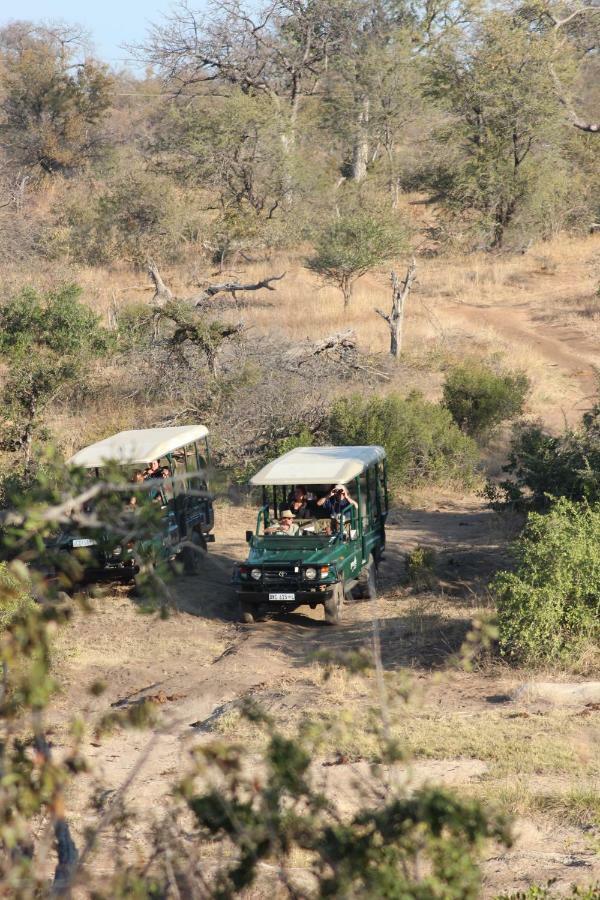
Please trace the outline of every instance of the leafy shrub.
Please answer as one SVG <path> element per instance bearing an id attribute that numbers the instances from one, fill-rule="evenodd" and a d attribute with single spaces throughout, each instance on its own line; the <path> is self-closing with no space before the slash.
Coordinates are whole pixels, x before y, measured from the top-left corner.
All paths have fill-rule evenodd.
<path id="1" fill-rule="evenodd" d="M 23 588 L 23 586 L 13 574 L 9 570 L 6 563 L 0 563 L 0 631 L 7 627 L 14 618 L 28 606 L 32 605 L 34 601 L 31 597 Z"/>
<path id="2" fill-rule="evenodd" d="M 600 505 L 592 506 L 560 498 L 547 514 L 530 513 L 525 529 L 515 544 L 517 566 L 514 572 L 503 571 L 496 576 L 491 586 L 498 608 L 500 645 L 504 655 L 515 660 L 534 663 L 568 661 L 591 642 L 597 643 L 600 638 Z"/>
<path id="3" fill-rule="evenodd" d="M 530 386 L 529 378 L 522 372 L 497 373 L 487 366 L 477 362 L 469 362 L 453 369 L 446 379 L 443 390 L 444 403 L 451 413 L 454 420 L 463 430 L 472 435 L 483 436 L 491 431 L 497 425 L 522 413 L 525 398 Z"/>
<path id="4" fill-rule="evenodd" d="M 379 444 L 385 447 L 388 459 L 388 471 L 392 487 L 428 480 L 433 482 L 450 481 L 467 486 L 473 483 L 478 455 L 474 441 L 459 429 L 446 408 L 426 401 L 420 394 L 415 392 L 405 398 L 392 393 L 386 397 L 366 398 L 356 395 L 338 400 L 333 406 L 328 423 L 329 436 L 333 443 L 342 445 Z"/>
<path id="5" fill-rule="evenodd" d="M 600 416 L 598 407 L 594 407 L 584 418 L 580 430 L 569 430 L 558 436 L 550 435 L 538 425 L 530 425 L 517 429 L 512 439 L 508 463 L 503 470 L 512 477 L 500 483 L 499 488 L 488 491 L 491 500 L 497 504 L 503 503 L 525 508 L 546 509 L 552 504 L 553 498 L 562 497 L 577 501 L 585 499 L 592 503 L 600 500 Z"/>
<path id="6" fill-rule="evenodd" d="M 116 326 L 118 338 L 119 349 L 140 348 L 148 347 L 151 343 L 153 331 L 153 314 L 148 304 L 141 302 L 134 302 L 125 304 L 119 308 L 116 318 Z"/>
<path id="7" fill-rule="evenodd" d="M 418 590 L 429 588 L 433 586 L 435 582 L 435 567 L 437 558 L 435 549 L 429 547 L 417 546 L 406 555 L 405 564 L 407 577 L 410 584 Z"/>

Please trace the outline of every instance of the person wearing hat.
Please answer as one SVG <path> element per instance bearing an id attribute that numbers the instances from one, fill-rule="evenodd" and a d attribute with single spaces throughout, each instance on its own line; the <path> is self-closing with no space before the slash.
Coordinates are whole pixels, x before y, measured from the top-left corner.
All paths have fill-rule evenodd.
<path id="1" fill-rule="evenodd" d="M 279 519 L 276 523 L 265 530 L 264 534 L 278 534 L 297 535 L 299 532 L 299 527 L 294 521 L 294 514 L 289 510 L 284 510 L 281 514 Z"/>
<path id="2" fill-rule="evenodd" d="M 333 517 L 337 516 L 351 505 L 358 509 L 358 505 L 355 500 L 351 498 L 343 484 L 336 484 L 329 493 L 317 501 L 317 506 L 321 507 L 327 514 Z"/>

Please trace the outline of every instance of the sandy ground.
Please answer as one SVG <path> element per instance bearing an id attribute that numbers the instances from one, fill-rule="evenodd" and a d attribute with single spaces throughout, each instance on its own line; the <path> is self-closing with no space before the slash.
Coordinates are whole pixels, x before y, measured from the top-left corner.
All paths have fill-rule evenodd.
<path id="1" fill-rule="evenodd" d="M 178 579 L 173 587 L 178 610 L 166 622 L 140 613 L 124 587 L 95 602 L 94 614 L 79 613 L 57 641 L 56 668 L 64 687 L 49 716 L 57 754 L 68 744 L 66 725 L 75 710 L 89 722 L 148 696 L 162 700 L 158 725 L 149 731 L 122 731 L 98 740 L 88 733 L 83 748 L 94 773 L 80 777 L 67 798 L 70 819 L 78 837 L 98 820 L 87 801 L 100 782 L 107 811 L 123 796 L 136 814 L 127 826 L 121 849 L 127 855 L 145 851 L 150 828 L 162 818 L 164 798 L 187 768 L 189 749 L 215 737 L 214 725 L 244 696 L 254 696 L 283 724 L 300 712 L 317 712 L 330 688 L 324 686 L 313 656 L 317 650 L 364 649 L 371 652 L 375 621 L 379 627 L 383 668 L 390 675 L 410 671 L 418 694 L 419 715 L 428 710 L 433 717 L 450 710 L 464 721 L 487 714 L 508 699 L 520 681 L 518 672 L 494 669 L 466 673 L 445 666 L 466 635 L 480 581 L 503 559 L 506 523 L 474 502 L 460 505 L 448 498 L 433 509 L 394 510 L 388 532 L 389 547 L 381 571 L 381 597 L 375 602 L 346 604 L 342 626 L 326 627 L 320 611 L 301 610 L 294 615 L 246 626 L 237 623 L 237 609 L 229 582 L 232 563 L 244 556 L 243 534 L 254 518 L 251 510 L 228 508 L 218 510 L 218 542 L 211 547 L 204 577 Z M 558 889 L 600 878 L 600 861 L 594 845 L 599 829 L 558 823 L 541 815 L 516 820 L 514 846 L 509 850 L 492 849 L 485 863 L 485 897 L 554 879 Z M 396 772 L 396 778 L 412 787 L 428 782 L 475 790 L 494 774 L 487 761 L 470 756 L 467 748 L 458 755 L 432 759 L 419 757 Z M 417 543 L 433 545 L 438 552 L 443 601 L 410 597 L 401 586 L 404 551 Z M 329 758 L 315 761 L 315 775 L 344 813 L 356 808 L 356 780 L 364 786 L 370 777 L 368 760 L 341 756 L 342 764 L 323 767 L 323 762 L 337 761 L 334 745 Z M 581 739 L 593 747 L 588 772 L 598 773 L 598 715 L 581 720 Z M 95 876 L 112 868 L 111 848 L 101 844 L 88 864 Z M 92 698 L 87 687 L 99 678 L 107 684 L 105 694 Z M 525 707 L 508 703 L 508 716 L 530 716 Z M 352 698 L 343 684 L 334 699 L 341 707 Z M 546 790 L 560 786 L 561 777 L 546 776 Z M 540 776 L 530 772 L 522 776 L 530 788 Z M 225 736 L 236 739 L 235 720 Z"/>

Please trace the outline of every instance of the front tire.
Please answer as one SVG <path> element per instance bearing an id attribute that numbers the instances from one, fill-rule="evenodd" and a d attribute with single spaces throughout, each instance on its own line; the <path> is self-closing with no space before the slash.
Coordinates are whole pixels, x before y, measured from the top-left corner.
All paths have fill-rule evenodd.
<path id="1" fill-rule="evenodd" d="M 334 625 L 340 624 L 342 611 L 342 607 L 344 600 L 344 589 L 342 583 L 336 583 L 333 590 L 331 597 L 326 600 L 324 604 L 325 620 L 327 624 Z"/>
<path id="2" fill-rule="evenodd" d="M 240 603 L 240 617 L 242 622 L 249 625 L 254 624 L 257 611 L 255 605 L 243 600 Z"/>
<path id="3" fill-rule="evenodd" d="M 377 598 L 377 581 L 378 567 L 372 555 L 361 571 L 358 577 L 357 592 L 359 598 L 373 600 Z"/>

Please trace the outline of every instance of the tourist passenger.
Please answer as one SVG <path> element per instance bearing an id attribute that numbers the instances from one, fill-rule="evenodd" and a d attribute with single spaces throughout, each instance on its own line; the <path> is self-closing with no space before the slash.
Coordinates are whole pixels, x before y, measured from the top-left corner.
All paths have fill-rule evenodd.
<path id="1" fill-rule="evenodd" d="M 143 474 L 144 479 L 148 479 L 160 477 L 160 468 L 158 460 L 152 460 L 148 465 L 144 471 Z"/>
<path id="2" fill-rule="evenodd" d="M 317 506 L 322 509 L 331 516 L 337 516 L 350 506 L 358 509 L 358 505 L 354 499 L 350 497 L 346 488 L 343 484 L 337 484 L 330 491 L 317 501 Z"/>
<path id="3" fill-rule="evenodd" d="M 292 512 L 294 516 L 302 519 L 309 518 L 314 514 L 314 501 L 310 499 L 304 486 L 297 486 L 288 497 L 288 501 L 284 508 Z"/>
<path id="4" fill-rule="evenodd" d="M 130 483 L 137 485 L 143 483 L 144 479 L 144 473 L 140 470 L 136 470 L 130 480 Z M 136 494 L 132 494 L 127 497 L 128 506 L 132 507 L 136 507 L 138 502 L 138 498 Z"/>
<path id="5" fill-rule="evenodd" d="M 299 527 L 294 521 L 294 514 L 289 510 L 284 510 L 277 522 L 265 529 L 265 535 L 278 534 L 297 535 L 299 532 Z"/>

